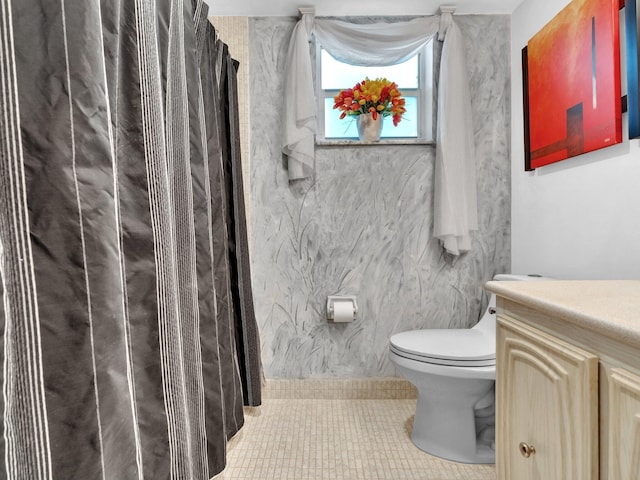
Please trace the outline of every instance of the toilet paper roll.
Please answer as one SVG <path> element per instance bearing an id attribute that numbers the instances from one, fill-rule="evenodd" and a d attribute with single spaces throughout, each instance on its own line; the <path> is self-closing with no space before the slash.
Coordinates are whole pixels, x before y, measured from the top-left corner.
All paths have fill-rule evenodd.
<path id="1" fill-rule="evenodd" d="M 335 301 L 333 305 L 333 322 L 339 323 L 350 322 L 354 320 L 355 315 L 355 311 L 354 306 L 352 301 L 348 300 L 349 301 Z"/>

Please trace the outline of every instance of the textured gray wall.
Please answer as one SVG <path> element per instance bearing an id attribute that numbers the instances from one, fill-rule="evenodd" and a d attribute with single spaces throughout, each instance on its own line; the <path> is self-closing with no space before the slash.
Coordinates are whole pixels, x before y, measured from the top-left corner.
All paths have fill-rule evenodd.
<path id="1" fill-rule="evenodd" d="M 252 268 L 256 313 L 261 335 L 265 374 L 268 378 L 355 377 L 395 375 L 394 367 L 387 359 L 388 337 L 394 333 L 415 328 L 469 327 L 476 322 L 487 299 L 481 286 L 496 273 L 510 270 L 510 178 L 509 125 L 510 25 L 508 16 L 456 16 L 456 21 L 466 36 L 473 104 L 478 183 L 479 231 L 474 234 L 472 252 L 458 259 L 448 257 L 432 237 L 434 147 L 421 145 L 316 147 L 316 183 L 305 182 L 289 185 L 280 149 L 283 83 L 287 46 L 296 18 L 273 17 L 249 19 L 250 44 Z M 333 325 L 326 321 L 326 296 L 333 294 L 358 295 L 360 315 L 354 323 Z"/>

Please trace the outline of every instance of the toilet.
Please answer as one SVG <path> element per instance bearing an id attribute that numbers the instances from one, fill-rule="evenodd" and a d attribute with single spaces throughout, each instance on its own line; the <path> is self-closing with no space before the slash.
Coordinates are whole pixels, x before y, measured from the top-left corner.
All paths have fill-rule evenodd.
<path id="1" fill-rule="evenodd" d="M 418 388 L 418 398 L 412 433 L 412 442 L 420 449 L 430 454 L 453 461 L 467 463 L 495 463 L 495 421 L 495 396 L 494 392 L 496 355 L 495 334 L 496 329 L 495 306 L 495 295 L 492 294 L 486 311 L 478 323 L 471 329 L 434 329 L 409 331 L 396 334 L 390 338 L 389 357 L 399 372 Z M 538 275 L 522 275 L 500 274 L 493 278 L 497 281 L 550 280 Z"/>

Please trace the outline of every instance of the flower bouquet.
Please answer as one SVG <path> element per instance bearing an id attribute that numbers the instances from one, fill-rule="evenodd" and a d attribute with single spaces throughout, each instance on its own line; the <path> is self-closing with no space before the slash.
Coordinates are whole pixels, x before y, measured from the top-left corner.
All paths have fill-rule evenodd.
<path id="1" fill-rule="evenodd" d="M 395 82 L 391 82 L 385 78 L 378 78 L 371 80 L 367 77 L 352 88 L 340 91 L 334 98 L 334 109 L 341 110 L 340 120 L 348 116 L 356 116 L 370 113 L 373 120 L 376 120 L 380 114 L 382 117 L 393 116 L 393 125 L 397 126 L 406 110 L 405 105 L 405 100 L 402 96 Z"/>

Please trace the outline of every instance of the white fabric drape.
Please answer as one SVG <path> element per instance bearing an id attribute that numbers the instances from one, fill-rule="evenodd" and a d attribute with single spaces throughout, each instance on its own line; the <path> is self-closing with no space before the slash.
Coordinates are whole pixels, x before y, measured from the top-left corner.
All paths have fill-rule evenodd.
<path id="1" fill-rule="evenodd" d="M 443 45 L 442 58 L 448 61 L 441 61 L 438 94 L 438 114 L 436 140 L 436 151 L 434 191 L 434 236 L 440 240 L 448 253 L 458 255 L 471 250 L 471 239 L 470 232 L 477 229 L 477 211 L 476 174 L 470 94 L 462 34 L 454 22 L 449 28 Z"/>
<path id="2" fill-rule="evenodd" d="M 334 58 L 346 63 L 363 66 L 381 66 L 397 64 L 407 60 L 415 55 L 417 51 L 433 38 L 439 29 L 439 17 L 423 17 L 406 22 L 363 24 L 355 24 L 337 20 L 321 19 L 316 19 L 314 25 L 314 34 L 321 44 Z"/>
<path id="3" fill-rule="evenodd" d="M 309 41 L 312 29 L 313 15 L 304 15 L 294 29 L 288 51 L 287 64 L 287 70 L 285 80 L 285 113 L 284 134 L 282 151 L 288 158 L 288 171 L 290 180 L 300 179 L 313 176 L 314 168 L 314 137 L 316 129 L 316 109 L 314 97 L 313 73 L 309 47 Z"/>
<path id="4" fill-rule="evenodd" d="M 288 52 L 285 86 L 286 90 L 283 145 L 282 150 L 287 156 L 289 179 L 294 180 L 312 176 L 314 172 L 314 137 L 316 129 L 316 104 L 309 44 L 310 36 L 313 32 L 325 49 L 338 60 L 352 64 L 365 66 L 397 64 L 411 57 L 437 34 L 440 40 L 444 39 L 441 63 L 438 102 L 438 124 L 436 138 L 436 152 L 434 236 L 441 240 L 446 250 L 455 256 L 470 249 L 471 242 L 470 231 L 477 229 L 477 208 L 470 96 L 462 35 L 449 13 L 444 13 L 439 17 L 424 17 L 405 22 L 365 24 L 354 24 L 336 20 L 316 19 L 310 14 L 303 15 L 294 30 Z"/>

